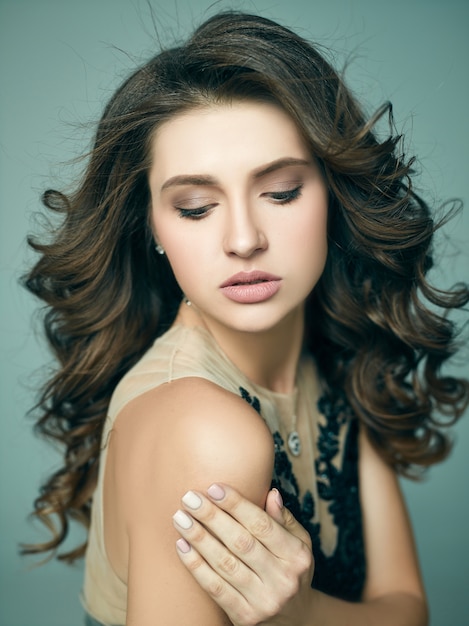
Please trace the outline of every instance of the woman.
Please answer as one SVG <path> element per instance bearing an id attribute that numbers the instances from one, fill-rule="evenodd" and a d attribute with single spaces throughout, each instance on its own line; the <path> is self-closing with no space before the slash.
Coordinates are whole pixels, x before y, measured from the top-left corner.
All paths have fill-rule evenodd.
<path id="1" fill-rule="evenodd" d="M 455 328 L 439 311 L 463 307 L 469 299 L 467 286 L 446 293 L 431 288 L 425 276 L 431 265 L 430 247 L 435 228 L 428 205 L 411 189 L 411 164 L 399 151 L 399 136 L 378 141 L 373 124 L 391 109 L 387 105 L 369 122 L 339 77 L 312 46 L 287 29 L 257 16 L 229 13 L 210 18 L 185 45 L 159 54 L 122 84 L 103 113 L 85 176 L 74 194 L 46 193 L 46 207 L 64 212 L 63 224 L 49 244 L 31 243 L 42 255 L 27 279 L 27 286 L 49 305 L 45 330 L 62 366 L 44 391 L 39 429 L 66 444 L 65 467 L 50 478 L 36 504 L 36 514 L 45 521 L 57 513 L 61 526 L 49 543 L 29 548 L 29 552 L 56 549 L 65 537 L 70 516 L 90 524 L 83 599 L 92 624 L 150 624 L 427 624 L 426 603 L 410 528 L 396 477 L 442 459 L 449 448 L 435 421 L 436 412 L 457 418 L 468 404 L 467 382 L 440 375 L 441 366 L 454 352 Z M 72 561 L 86 551 L 83 546 L 62 557 Z"/>

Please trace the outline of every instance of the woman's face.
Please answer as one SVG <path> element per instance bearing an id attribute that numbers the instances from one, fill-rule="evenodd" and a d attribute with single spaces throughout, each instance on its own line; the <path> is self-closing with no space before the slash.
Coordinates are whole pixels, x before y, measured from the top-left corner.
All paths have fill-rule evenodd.
<path id="1" fill-rule="evenodd" d="M 181 289 L 199 310 L 206 321 L 241 331 L 254 332 L 266 331 L 302 312 L 305 300 L 320 278 L 326 261 L 328 192 L 320 171 L 292 120 L 278 107 L 265 103 L 244 102 L 209 106 L 182 114 L 163 124 L 156 133 L 152 148 L 152 165 L 149 176 L 152 202 L 152 223 L 156 239 L 164 249 Z"/>

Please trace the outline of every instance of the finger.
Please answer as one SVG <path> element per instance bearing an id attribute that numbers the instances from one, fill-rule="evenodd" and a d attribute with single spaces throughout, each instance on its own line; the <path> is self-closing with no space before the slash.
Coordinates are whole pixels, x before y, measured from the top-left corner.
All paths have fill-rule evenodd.
<path id="1" fill-rule="evenodd" d="M 177 540 L 176 545 L 180 560 L 198 583 L 227 614 L 233 624 L 254 624 L 267 623 L 266 620 L 278 612 L 278 594 L 286 591 L 291 583 L 290 577 L 281 580 L 277 588 L 267 585 L 223 546 L 204 528 L 196 520 L 188 521 L 189 516 L 184 511 L 178 511 L 173 518 L 177 529 L 182 534 L 190 538 L 197 547 L 183 537 Z M 184 528 L 180 525 L 186 526 L 190 524 L 189 528 Z"/>
<path id="2" fill-rule="evenodd" d="M 250 608 L 248 603 L 239 591 L 232 586 L 217 573 L 205 560 L 195 547 L 190 545 L 184 538 L 179 538 L 176 543 L 177 553 L 182 563 L 205 592 L 230 616 L 232 621 L 244 613 L 245 615 Z"/>
<path id="3" fill-rule="evenodd" d="M 252 503 L 228 485 L 222 484 L 213 485 L 207 490 L 207 494 L 216 505 L 238 521 L 251 534 L 270 552 L 281 559 L 290 559 L 292 551 L 303 550 L 300 544 L 310 546 L 310 537 L 306 530 L 300 525 L 286 508 L 281 508 L 281 520 L 279 524 L 268 513 Z"/>
<path id="4" fill-rule="evenodd" d="M 311 551 L 312 547 L 312 542 L 311 537 L 304 527 L 299 523 L 288 508 L 283 507 L 281 511 L 282 519 L 281 525 L 287 530 L 294 536 L 298 538 L 302 543 L 307 545 Z"/>
<path id="5" fill-rule="evenodd" d="M 242 498 L 234 489 L 219 485 L 209 490 L 212 498 L 225 501 L 223 505 L 230 509 L 229 495 L 235 502 L 239 500 L 249 503 L 248 510 L 268 519 L 270 526 L 275 527 L 282 540 L 283 549 L 287 546 L 287 555 L 278 557 L 254 536 L 255 528 L 253 533 L 233 516 L 199 493 L 189 491 L 182 499 L 184 505 L 192 514 L 179 510 L 174 517 L 176 527 L 189 544 L 193 544 L 198 553 L 217 575 L 234 588 L 258 615 L 270 614 L 269 609 L 272 598 L 276 599 L 283 594 L 287 599 L 296 592 L 298 583 L 309 585 L 312 577 L 313 562 L 311 549 L 285 528 L 276 523 L 265 511 Z M 240 558 L 233 552 L 239 549 L 240 543 L 251 548 Z M 243 513 L 241 506 L 231 506 L 235 514 Z M 219 602 L 220 606 L 225 609 L 225 605 Z M 259 556 L 252 559 L 254 553 Z M 274 537 L 274 544 L 278 540 Z M 288 512 L 294 522 L 293 516 Z"/>
<path id="6" fill-rule="evenodd" d="M 312 558 L 311 549 L 304 543 L 291 535 L 258 507 L 251 505 L 263 518 L 268 520 L 270 526 L 276 526 L 281 538 L 283 534 L 282 546 L 287 554 L 278 556 L 254 536 L 251 532 L 230 515 L 199 493 L 189 491 L 182 499 L 183 504 L 191 513 L 190 518 L 181 511 L 176 514 L 175 519 L 184 529 L 179 531 L 190 543 L 195 544 L 198 551 L 217 573 L 239 591 L 251 606 L 261 610 L 269 605 L 269 597 L 265 590 L 274 589 L 284 592 L 300 577 L 307 577 L 311 579 L 310 573 Z M 221 492 L 211 489 L 212 495 L 221 495 Z M 278 595 L 276 590 L 274 597 Z"/>
<path id="7" fill-rule="evenodd" d="M 193 564 L 195 568 L 203 566 L 201 559 L 221 578 L 234 587 L 245 597 L 251 595 L 260 584 L 260 580 L 256 573 L 250 568 L 216 537 L 192 516 L 179 509 L 173 517 L 174 525 L 189 547 L 193 548 L 196 554 L 187 556 L 188 564 Z M 179 550 L 186 545 L 177 543 Z M 192 550 L 188 549 L 184 552 L 188 554 Z M 223 516 L 227 517 L 225 513 L 220 512 Z M 208 501 L 208 506 L 212 506 Z"/>
<path id="8" fill-rule="evenodd" d="M 283 504 L 283 500 L 279 491 L 275 487 L 269 491 L 266 500 L 266 505 L 265 510 L 276 522 L 285 528 L 291 533 L 311 548 L 312 546 L 311 538 L 309 534 L 306 530 Z"/>
<path id="9" fill-rule="evenodd" d="M 281 495 L 279 491 L 275 489 L 271 489 L 267 495 L 266 501 L 265 510 L 277 523 L 283 525 L 283 516 L 282 512 L 283 506 L 283 500 Z"/>
<path id="10" fill-rule="evenodd" d="M 219 545 L 223 544 L 227 550 L 249 568 L 254 571 L 259 572 L 272 570 L 275 556 L 240 523 L 210 500 L 200 493 L 189 491 L 182 497 L 182 503 L 186 511 L 190 512 L 190 519 L 195 521 L 194 525 L 187 529 L 188 533 L 182 535 L 192 543 L 196 542 L 196 546 L 206 559 L 211 562 L 212 552 L 215 548 L 213 542 L 215 537 Z M 184 521 L 178 511 L 175 518 L 176 524 L 180 520 Z"/>

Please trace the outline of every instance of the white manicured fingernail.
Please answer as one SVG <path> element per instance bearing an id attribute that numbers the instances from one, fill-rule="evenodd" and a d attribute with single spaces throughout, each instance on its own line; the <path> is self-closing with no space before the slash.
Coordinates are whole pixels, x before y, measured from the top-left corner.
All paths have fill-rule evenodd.
<path id="1" fill-rule="evenodd" d="M 200 497 L 195 493 L 191 491 L 189 491 L 182 497 L 182 501 L 188 508 L 196 510 L 197 509 L 202 505 L 202 501 Z"/>
<path id="2" fill-rule="evenodd" d="M 179 510 L 173 515 L 173 519 L 176 524 L 183 529 L 187 530 L 191 527 L 193 523 L 192 519 L 188 514 L 181 510 Z"/>

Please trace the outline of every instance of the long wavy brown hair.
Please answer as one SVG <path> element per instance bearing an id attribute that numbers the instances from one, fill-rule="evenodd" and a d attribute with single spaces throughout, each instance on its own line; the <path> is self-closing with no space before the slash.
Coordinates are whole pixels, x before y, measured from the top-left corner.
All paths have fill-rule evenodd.
<path id="1" fill-rule="evenodd" d="M 469 300 L 467 284 L 445 292 L 432 287 L 425 276 L 432 265 L 431 244 L 436 227 L 429 207 L 412 189 L 412 162 L 403 155 L 401 138 L 394 132 L 390 103 L 383 106 L 369 121 L 339 75 L 312 45 L 281 25 L 257 16 L 228 12 L 207 20 L 183 46 L 163 51 L 131 75 L 111 98 L 99 123 L 86 170 L 74 193 L 47 190 L 42 199 L 47 208 L 62 215 L 60 226 L 51 233 L 46 243 L 30 238 L 29 243 L 41 257 L 24 280 L 26 287 L 46 303 L 44 329 L 59 366 L 45 386 L 38 405 L 37 432 L 64 446 L 63 467 L 48 479 L 35 502 L 34 514 L 52 530 L 53 538 L 45 543 L 23 546 L 24 553 L 55 552 L 66 536 L 71 518 L 89 524 L 91 498 L 96 484 L 102 429 L 110 399 L 117 382 L 173 321 L 182 295 L 166 259 L 155 253 L 149 218 L 149 187 L 150 148 L 155 129 L 179 113 L 198 106 L 247 99 L 277 104 L 293 119 L 323 171 L 330 192 L 329 253 L 324 274 L 307 302 L 306 340 L 319 365 L 324 382 L 331 393 L 342 390 L 382 456 L 402 474 L 444 459 L 450 446 L 441 426 L 458 418 L 468 404 L 468 382 L 441 374 L 441 366 L 456 350 L 454 324 L 446 317 L 449 310 L 463 307 Z M 389 119 L 389 136 L 379 141 L 374 128 L 377 120 Z M 86 544 L 58 557 L 70 561 L 82 555 Z"/>

